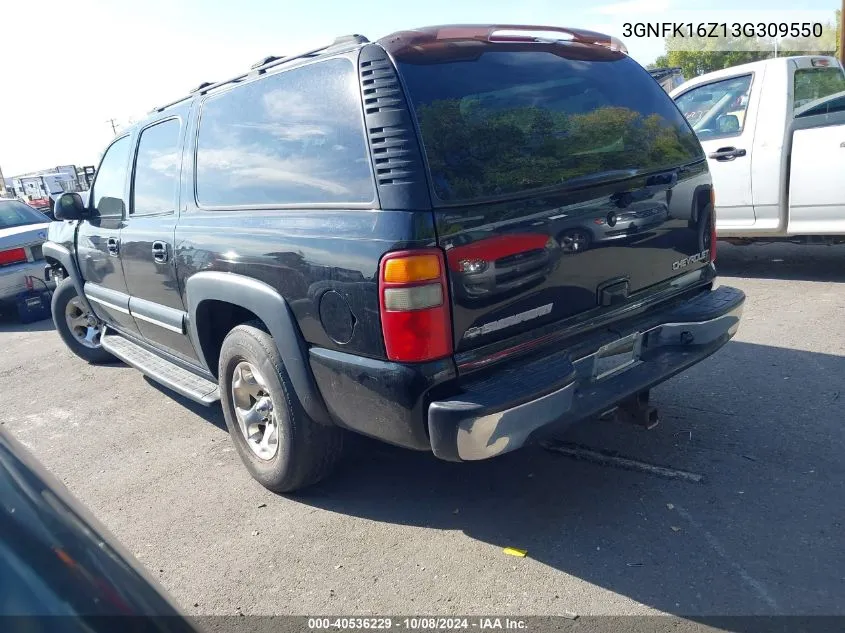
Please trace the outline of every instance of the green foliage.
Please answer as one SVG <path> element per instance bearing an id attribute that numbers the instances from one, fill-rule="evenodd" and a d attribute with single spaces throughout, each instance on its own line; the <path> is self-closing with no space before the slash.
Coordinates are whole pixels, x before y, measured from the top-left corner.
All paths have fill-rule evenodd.
<path id="1" fill-rule="evenodd" d="M 469 199 L 556 185 L 571 179 L 612 170 L 645 170 L 677 165 L 701 152 L 693 134 L 657 115 L 644 117 L 635 111 L 622 107 L 601 107 L 583 114 L 573 114 L 530 107 L 495 109 L 486 108 L 476 101 L 451 99 L 437 101 L 421 107 L 418 112 L 422 134 L 435 188 L 439 197 L 445 200 Z"/>
<path id="2" fill-rule="evenodd" d="M 825 68 L 800 69 L 795 73 L 794 92 L 794 103 L 796 108 L 814 100 L 822 98 L 845 90 L 845 80 L 839 68 L 830 67 Z"/>
<path id="3" fill-rule="evenodd" d="M 712 50 L 714 44 L 709 40 L 702 38 L 700 50 L 669 50 L 654 63 L 669 67 L 680 67 L 685 78 L 690 78 L 724 68 L 769 58 L 773 56 L 773 51 L 749 50 Z"/>

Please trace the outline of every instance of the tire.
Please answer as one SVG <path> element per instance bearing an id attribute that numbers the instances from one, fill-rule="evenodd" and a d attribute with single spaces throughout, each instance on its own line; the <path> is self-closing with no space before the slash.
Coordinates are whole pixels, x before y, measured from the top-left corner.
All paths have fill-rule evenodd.
<path id="1" fill-rule="evenodd" d="M 557 239 L 560 247 L 564 253 L 570 254 L 583 252 L 589 249 L 592 243 L 592 235 L 585 229 L 572 229 L 561 232 Z"/>
<path id="2" fill-rule="evenodd" d="M 274 341 L 258 321 L 232 328 L 222 344 L 218 368 L 221 403 L 229 433 L 242 460 L 253 477 L 266 488 L 276 493 L 290 493 L 317 483 L 331 473 L 342 455 L 344 431 L 337 427 L 316 423 L 307 416 L 294 390 Z M 263 420 L 254 424 L 247 424 L 244 419 L 252 421 Z M 271 453 L 275 435 L 275 453 Z M 249 441 L 250 429 L 254 430 Z"/>
<path id="3" fill-rule="evenodd" d="M 102 325 L 78 300 L 78 293 L 71 279 L 66 278 L 58 285 L 53 293 L 51 304 L 51 311 L 54 324 L 57 332 L 71 352 L 86 361 L 93 364 L 115 362 L 116 358 L 100 346 L 99 339 L 102 329 Z M 96 326 L 88 326 L 85 338 L 81 337 L 81 331 L 84 326 L 72 330 L 71 322 L 72 314 L 81 322 L 89 317 Z"/>

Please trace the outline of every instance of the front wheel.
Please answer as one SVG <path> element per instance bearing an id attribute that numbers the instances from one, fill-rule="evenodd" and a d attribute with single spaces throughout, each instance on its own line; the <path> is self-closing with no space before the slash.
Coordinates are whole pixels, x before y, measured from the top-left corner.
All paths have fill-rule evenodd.
<path id="1" fill-rule="evenodd" d="M 322 425 L 311 420 L 304 411 L 287 374 L 274 341 L 259 322 L 236 326 L 226 337 L 221 348 L 219 363 L 219 377 L 221 401 L 228 430 L 242 460 L 254 478 L 269 490 L 282 493 L 295 491 L 316 483 L 330 474 L 341 457 L 344 431 L 338 427 Z"/>
<path id="2" fill-rule="evenodd" d="M 588 231 L 581 229 L 571 229 L 560 234 L 558 238 L 559 245 L 564 253 L 578 253 L 588 250 L 591 244 L 592 240 L 591 236 Z"/>
<path id="3" fill-rule="evenodd" d="M 103 325 L 80 298 L 72 281 L 68 278 L 63 280 L 54 291 L 51 303 L 52 318 L 57 332 L 70 350 L 76 355 L 90 363 L 104 363 L 116 361 L 114 356 L 101 347 L 101 339 Z"/>

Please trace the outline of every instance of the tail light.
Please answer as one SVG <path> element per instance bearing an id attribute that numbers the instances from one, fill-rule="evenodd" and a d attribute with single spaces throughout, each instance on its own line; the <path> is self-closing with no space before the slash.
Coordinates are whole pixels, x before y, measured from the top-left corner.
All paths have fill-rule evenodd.
<path id="1" fill-rule="evenodd" d="M 710 261 L 715 263 L 717 251 L 717 242 L 716 219 L 715 196 L 715 191 L 711 186 L 710 193 L 711 210 L 710 221 L 711 221 L 710 234 L 711 239 L 710 244 Z"/>
<path id="2" fill-rule="evenodd" d="M 382 259 L 379 270 L 379 294 L 381 323 L 387 355 L 390 360 L 404 362 L 422 362 L 444 357 L 452 354 L 452 337 L 444 256 L 439 249 L 390 252 Z"/>
<path id="3" fill-rule="evenodd" d="M 0 266 L 26 262 L 27 258 L 26 250 L 22 248 L 9 249 L 11 250 L 0 251 Z"/>

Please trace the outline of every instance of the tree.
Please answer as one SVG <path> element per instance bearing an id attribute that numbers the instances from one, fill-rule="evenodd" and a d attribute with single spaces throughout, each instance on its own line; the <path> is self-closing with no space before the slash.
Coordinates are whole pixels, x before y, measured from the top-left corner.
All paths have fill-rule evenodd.
<path id="1" fill-rule="evenodd" d="M 666 43 L 667 53 L 657 58 L 651 67 L 680 67 L 684 76 L 688 79 L 700 75 L 736 65 L 762 60 L 774 56 L 773 50 L 762 50 L 758 48 L 754 50 L 713 50 L 716 46 L 712 40 L 707 38 L 697 38 L 701 42 L 698 50 L 670 50 L 672 46 L 671 42 Z"/>
<path id="2" fill-rule="evenodd" d="M 684 163 L 701 152 L 698 143 L 686 127 L 655 114 L 649 115 L 624 107 L 599 105 L 582 113 L 551 111 L 531 106 L 488 109 L 479 101 L 447 99 L 420 106 L 418 113 L 435 190 L 441 199 L 452 200 L 503 194 L 560 184 L 572 179 L 602 172 L 630 169 L 658 169 Z"/>

